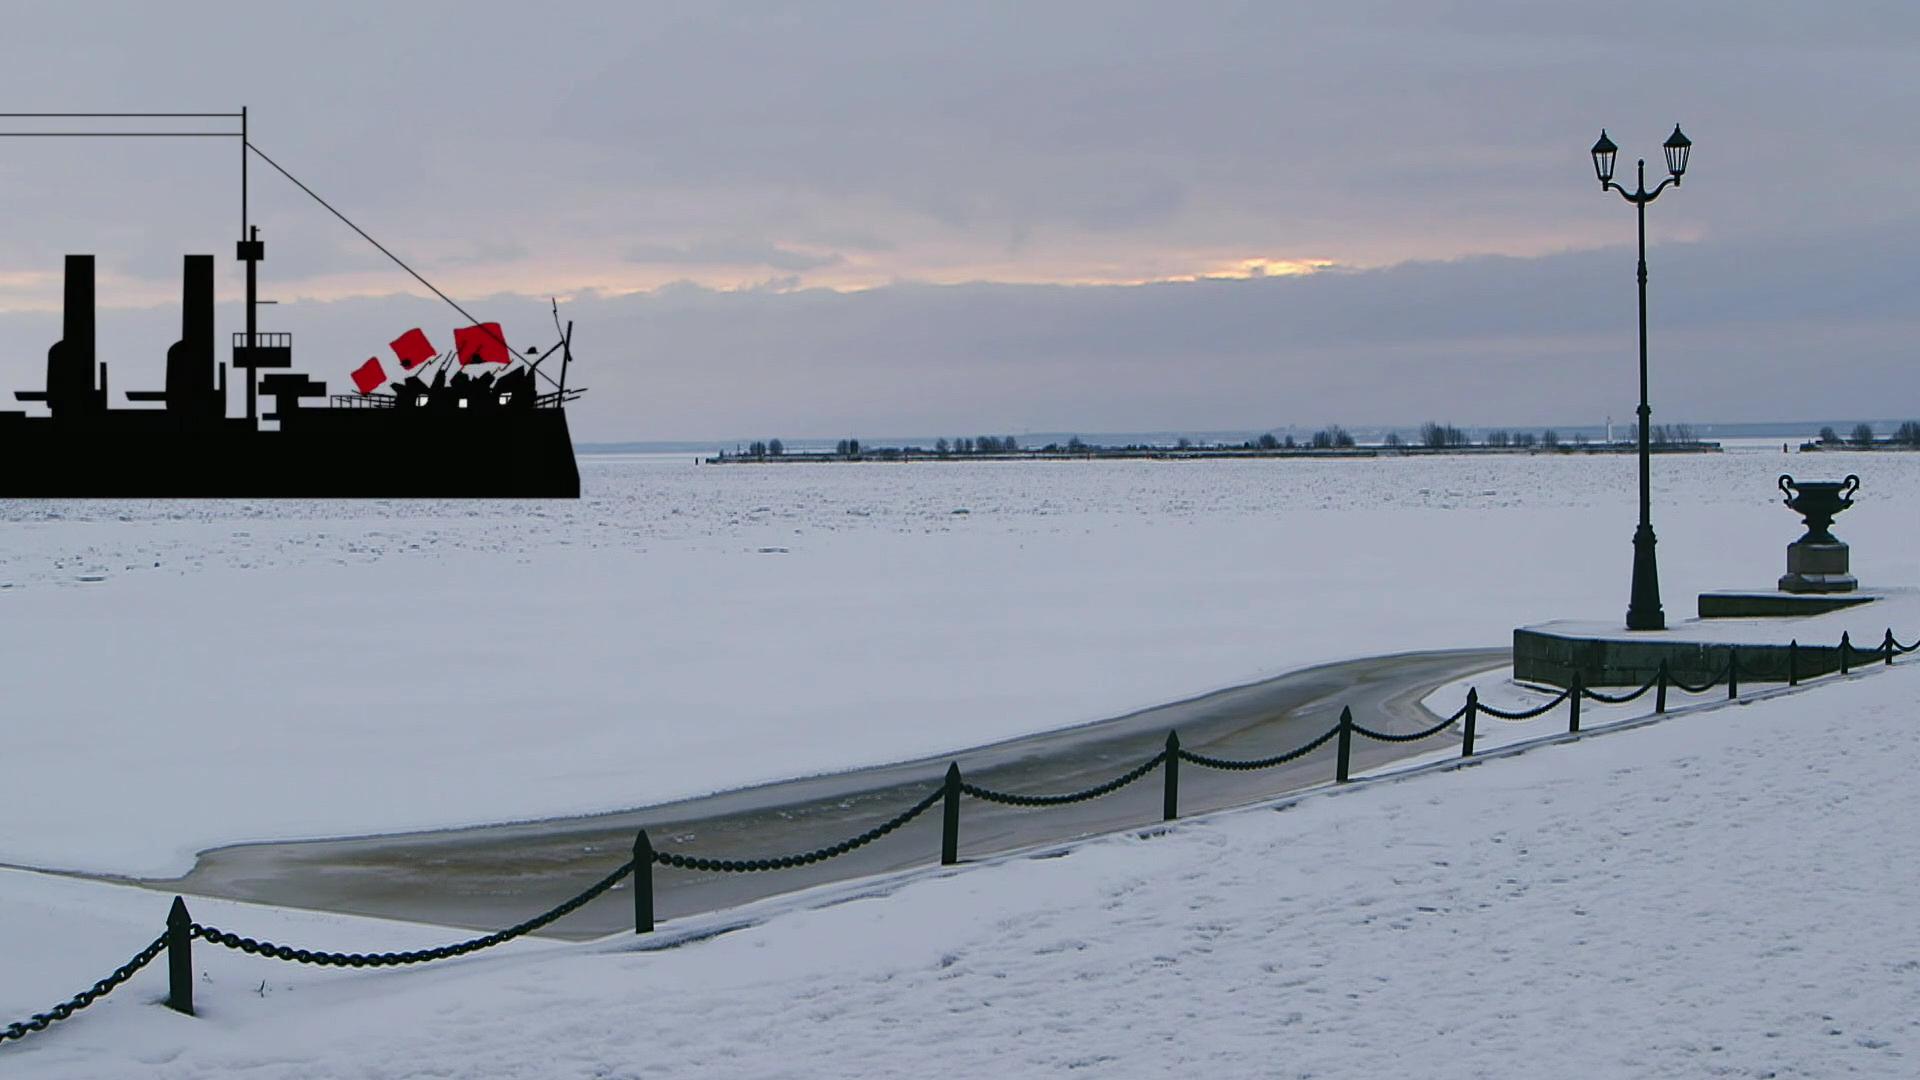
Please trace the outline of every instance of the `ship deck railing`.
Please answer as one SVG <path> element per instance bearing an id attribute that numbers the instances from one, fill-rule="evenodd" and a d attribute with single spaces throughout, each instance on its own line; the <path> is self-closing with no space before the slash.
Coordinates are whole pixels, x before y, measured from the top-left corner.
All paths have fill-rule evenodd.
<path id="1" fill-rule="evenodd" d="M 398 400 L 395 395 L 376 393 L 367 395 L 353 394 L 342 394 L 332 395 L 330 399 L 332 407 L 339 408 L 393 408 L 397 406 Z"/>
<path id="2" fill-rule="evenodd" d="M 399 398 L 394 394 L 377 392 L 369 394 L 338 394 L 330 396 L 330 405 L 335 408 L 362 409 L 387 409 L 399 407 Z M 577 398 L 584 391 L 571 388 L 565 391 L 554 391 L 536 396 L 534 403 L 534 408 L 557 408 Z"/>

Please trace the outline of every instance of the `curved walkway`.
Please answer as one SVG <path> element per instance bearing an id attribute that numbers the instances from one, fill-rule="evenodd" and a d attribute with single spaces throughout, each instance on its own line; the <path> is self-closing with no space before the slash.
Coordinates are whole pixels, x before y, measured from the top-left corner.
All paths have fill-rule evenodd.
<path id="1" fill-rule="evenodd" d="M 949 761 L 958 761 L 968 781 L 999 790 L 1041 795 L 1076 790 L 1110 779 L 1159 752 L 1169 729 L 1178 729 L 1185 750 L 1243 760 L 1287 751 L 1322 733 L 1350 705 L 1359 724 L 1388 732 L 1415 731 L 1437 721 L 1419 702 L 1438 685 L 1508 662 L 1505 648 L 1408 653 L 1328 664 L 1108 720 L 931 758 L 764 785 L 632 811 L 465 829 L 331 840 L 237 845 L 205 852 L 185 877 L 138 882 L 160 889 L 274 904 L 488 929 L 511 924 L 585 888 L 627 857 L 638 829 L 646 828 L 656 848 L 718 858 L 760 858 L 816 848 L 862 832 L 912 804 L 940 783 Z M 783 871 L 738 875 L 655 869 L 656 911 L 661 919 L 729 907 L 767 896 L 937 861 L 940 845 L 939 806 L 891 836 L 841 858 Z M 1162 784 L 1151 777 L 1110 796 L 1064 807 L 1030 810 L 965 799 L 960 824 L 961 858 L 1143 825 L 1160 819 Z M 1331 743 L 1298 761 L 1258 772 L 1225 772 L 1184 765 L 1180 784 L 1183 816 L 1246 804 L 1331 780 L 1335 749 Z M 632 928 L 631 901 L 624 885 L 555 925 L 553 936 L 583 939 Z M 1352 758 L 1355 771 L 1431 750 L 1458 737 L 1451 729 L 1419 742 L 1386 744 L 1356 738 Z"/>

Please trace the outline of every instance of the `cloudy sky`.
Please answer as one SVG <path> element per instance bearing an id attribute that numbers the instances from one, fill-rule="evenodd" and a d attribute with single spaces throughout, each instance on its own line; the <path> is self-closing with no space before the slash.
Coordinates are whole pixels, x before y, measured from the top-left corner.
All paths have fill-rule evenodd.
<path id="1" fill-rule="evenodd" d="M 10 5 L 0 82 L 9 111 L 251 110 L 253 141 L 469 307 L 528 344 L 551 339 L 550 296 L 577 325 L 578 438 L 601 440 L 1398 424 L 1578 424 L 1630 416 L 1634 386 L 1633 212 L 1597 187 L 1586 152 L 1603 124 L 1621 146 L 1623 174 L 1680 122 L 1697 145 L 1687 182 L 1649 209 L 1656 418 L 1700 422 L 1920 413 L 1915 322 L 1919 9 L 1909 3 L 1084 3 L 652 4 Z M 118 390 L 157 382 L 174 329 L 181 253 L 216 252 L 228 296 L 238 290 L 239 150 L 234 140 L 0 140 L 0 386 L 35 386 L 58 325 L 60 255 L 98 254 L 103 345 Z M 251 208 L 268 242 L 266 326 L 295 331 L 300 366 L 333 382 L 409 325 L 445 340 L 458 318 L 269 169 L 254 166 Z"/>

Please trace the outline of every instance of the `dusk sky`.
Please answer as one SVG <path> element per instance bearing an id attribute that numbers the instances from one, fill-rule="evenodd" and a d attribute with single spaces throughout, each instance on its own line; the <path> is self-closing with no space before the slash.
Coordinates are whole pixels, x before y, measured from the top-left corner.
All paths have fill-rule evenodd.
<path id="1" fill-rule="evenodd" d="M 257 5 L 11 5 L 1 82 L 8 111 L 251 111 L 254 142 L 517 344 L 551 341 L 550 296 L 577 325 L 575 437 L 591 441 L 1046 431 L 1212 430 L 1324 424 L 1586 424 L 1630 417 L 1635 391 L 1632 208 L 1598 189 L 1586 151 L 1602 126 L 1657 179 L 1660 142 L 1678 121 L 1697 144 L 1686 182 L 1649 208 L 1654 405 L 1658 422 L 1920 415 L 1915 316 L 1920 10 L 1909 3 L 1391 4 L 977 3 L 942 5 L 399 4 L 375 10 Z M 215 252 L 228 301 L 238 292 L 239 148 L 233 140 L 0 140 L 0 388 L 36 388 L 57 329 L 62 253 L 98 254 L 103 348 L 116 392 L 157 383 L 176 326 L 181 253 Z M 265 328 L 294 331 L 298 366 L 344 390 L 348 370 L 414 324 L 445 344 L 458 318 L 277 175 L 256 163 L 250 194 L 267 246 Z M 228 302 L 219 329 L 242 325 Z"/>

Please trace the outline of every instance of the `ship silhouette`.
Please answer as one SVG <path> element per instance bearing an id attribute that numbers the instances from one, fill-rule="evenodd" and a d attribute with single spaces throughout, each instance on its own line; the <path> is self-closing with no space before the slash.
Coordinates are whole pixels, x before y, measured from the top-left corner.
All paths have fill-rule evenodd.
<path id="1" fill-rule="evenodd" d="M 258 329 L 258 270 L 266 246 L 245 215 L 244 159 L 254 153 L 294 180 L 245 140 L 245 111 L 238 118 L 243 149 L 242 234 L 235 255 L 246 267 L 246 329 L 230 334 L 230 363 L 219 363 L 214 314 L 214 255 L 189 253 L 183 258 L 181 335 L 166 352 L 163 388 L 126 391 L 127 408 L 112 406 L 107 365 L 95 355 L 95 258 L 89 254 L 66 255 L 62 335 L 47 352 L 45 388 L 15 392 L 17 401 L 44 405 L 44 414 L 0 409 L 0 497 L 251 498 L 577 498 L 581 488 L 564 406 L 582 391 L 565 387 L 573 330 L 555 318 L 556 345 L 517 355 L 494 323 L 477 322 L 457 332 L 457 349 L 427 359 L 395 342 L 404 378 L 389 381 L 377 357 L 355 372 L 356 393 L 329 394 L 326 383 L 292 371 L 292 334 Z M 245 414 L 229 415 L 229 373 L 244 381 Z M 461 313 L 467 313 L 368 235 L 368 240 Z M 561 373 L 556 380 L 542 365 L 557 356 Z M 315 194 L 314 198 L 365 237 L 365 233 Z M 448 468 L 450 450 L 460 461 Z"/>

